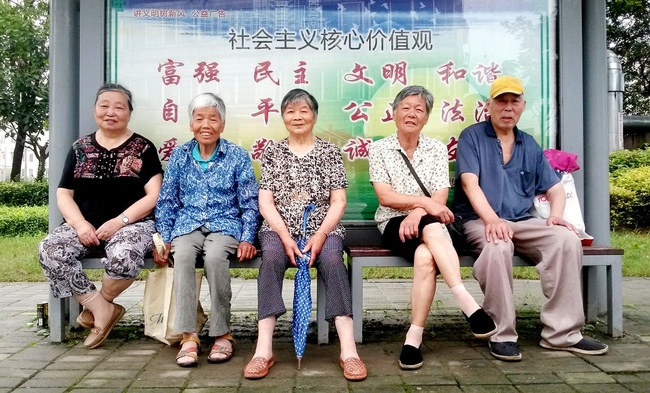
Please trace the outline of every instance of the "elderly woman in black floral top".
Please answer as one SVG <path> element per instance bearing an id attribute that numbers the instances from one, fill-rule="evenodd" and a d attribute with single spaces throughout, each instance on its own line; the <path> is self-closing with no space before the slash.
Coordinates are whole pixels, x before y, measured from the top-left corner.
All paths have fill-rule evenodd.
<path id="1" fill-rule="evenodd" d="M 68 154 L 57 192 L 57 203 L 65 222 L 51 232 L 39 245 L 39 259 L 55 298 L 74 296 L 86 309 L 77 318 L 78 324 L 92 330 L 83 344 L 89 348 L 95 348 L 102 344 L 125 311 L 124 307 L 113 303 L 114 299 L 133 283 L 144 263 L 144 256 L 153 249 L 152 235 L 155 231 L 153 211 L 162 183 L 162 168 L 154 145 L 147 139 L 133 132 L 128 127 L 132 108 L 131 92 L 122 86 L 115 84 L 106 84 L 97 91 L 94 115 L 99 130 L 77 140 Z M 100 246 L 107 255 L 102 259 L 105 269 L 101 290 L 97 290 L 84 272 L 79 259 Z"/>
<path id="2" fill-rule="evenodd" d="M 344 229 L 340 223 L 346 204 L 346 188 L 348 183 L 340 151 L 336 146 L 316 137 L 313 132 L 318 112 L 318 104 L 314 97 L 304 90 L 295 89 L 286 94 L 281 104 L 281 114 L 290 136 L 266 148 L 262 161 L 259 197 L 260 212 L 265 219 L 259 231 L 262 252 L 262 260 L 258 280 L 258 340 L 255 354 L 243 372 L 246 378 L 257 379 L 265 377 L 274 363 L 272 339 L 277 318 L 286 312 L 282 297 L 282 284 L 286 269 L 296 265 L 296 258 L 301 257 L 304 252 L 311 251 L 310 267 L 313 263 L 325 281 L 326 295 L 326 319 L 335 323 L 341 346 L 340 363 L 348 380 L 361 380 L 367 376 L 366 367 L 359 357 L 354 339 L 350 289 L 343 259 L 343 247 Z M 308 204 L 316 205 L 316 209 L 310 213 L 306 233 L 302 233 L 301 225 L 303 213 Z M 299 249 L 295 240 L 302 236 L 309 239 L 304 250 Z"/>

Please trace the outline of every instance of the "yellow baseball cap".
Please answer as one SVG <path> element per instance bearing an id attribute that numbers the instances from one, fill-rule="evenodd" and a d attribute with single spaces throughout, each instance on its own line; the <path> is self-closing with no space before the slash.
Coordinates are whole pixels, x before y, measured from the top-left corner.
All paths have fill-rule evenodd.
<path id="1" fill-rule="evenodd" d="M 494 80 L 491 86 L 490 93 L 490 98 L 494 98 L 502 94 L 507 93 L 513 93 L 519 95 L 524 94 L 523 82 L 519 79 L 515 77 L 511 76 L 501 76 Z"/>

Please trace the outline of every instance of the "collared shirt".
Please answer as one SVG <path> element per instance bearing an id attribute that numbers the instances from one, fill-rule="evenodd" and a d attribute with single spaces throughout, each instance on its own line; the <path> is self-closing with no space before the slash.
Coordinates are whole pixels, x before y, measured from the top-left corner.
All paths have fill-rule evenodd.
<path id="1" fill-rule="evenodd" d="M 401 156 L 400 151 L 404 151 L 400 144 L 396 133 L 374 142 L 369 146 L 369 175 L 371 183 L 389 183 L 394 191 L 401 194 L 425 196 L 423 192 Z M 423 184 L 432 195 L 439 189 L 450 188 L 447 152 L 447 146 L 440 141 L 428 137 L 424 135 L 420 135 L 411 163 Z M 391 218 L 408 215 L 410 211 L 402 211 L 379 205 L 374 218 L 382 234 L 386 225 Z"/>
<path id="2" fill-rule="evenodd" d="M 560 180 L 545 158 L 542 149 L 532 136 L 514 127 L 515 141 L 511 158 L 507 163 L 503 163 L 503 149 L 490 121 L 484 121 L 468 127 L 460 134 L 457 147 L 456 172 L 456 187 L 454 193 L 454 201 L 455 213 L 467 220 L 479 218 L 472 207 L 461 185 L 460 175 L 464 173 L 472 173 L 478 176 L 479 185 L 493 210 L 501 219 L 516 221 L 531 218 L 529 211 L 533 205 L 534 196 L 545 192 L 559 182 Z"/>
<path id="3" fill-rule="evenodd" d="M 203 170 L 206 170 L 209 162 L 213 159 L 218 152 L 218 145 L 220 140 L 218 140 L 214 150 L 211 155 L 207 159 L 203 159 L 201 156 L 199 148 L 199 144 L 197 143 L 192 150 L 192 155 L 194 159 L 198 162 Z"/>
<path id="4" fill-rule="evenodd" d="M 320 226 L 330 208 L 330 195 L 332 190 L 340 190 L 348 187 L 348 182 L 340 150 L 337 146 L 317 137 L 313 149 L 304 156 L 299 157 L 290 150 L 286 138 L 270 145 L 266 148 L 263 155 L 260 179 L 260 189 L 272 192 L 275 205 L 291 235 L 295 239 L 302 236 L 307 238 L 311 237 Z M 317 207 L 308 215 L 306 233 L 302 231 L 303 214 L 306 206 L 311 203 Z M 340 222 L 329 233 L 343 238 L 345 231 Z M 259 232 L 273 231 L 265 219 Z"/>
<path id="5" fill-rule="evenodd" d="M 194 139 L 174 149 L 164 176 L 162 189 L 155 209 L 157 229 L 161 234 L 165 242 L 170 242 L 175 237 L 189 233 L 203 225 L 210 231 L 232 236 L 239 241 L 254 242 L 259 214 L 257 184 L 249 155 L 242 147 L 221 138 L 216 151 L 204 171 L 191 153 L 198 143 Z"/>

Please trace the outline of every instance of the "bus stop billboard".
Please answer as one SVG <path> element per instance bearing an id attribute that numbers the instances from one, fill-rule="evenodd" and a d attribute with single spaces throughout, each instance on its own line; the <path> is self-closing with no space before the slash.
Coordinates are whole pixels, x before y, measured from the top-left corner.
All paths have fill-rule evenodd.
<path id="1" fill-rule="evenodd" d="M 457 137 L 464 128 L 486 118 L 484 107 L 491 82 L 500 75 L 515 75 L 525 82 L 527 107 L 518 126 L 534 136 L 543 147 L 554 147 L 556 128 L 555 58 L 556 10 L 555 0 L 513 2 L 504 0 L 388 1 L 269 0 L 239 1 L 206 0 L 201 2 L 183 1 L 111 0 L 107 12 L 107 80 L 123 84 L 132 90 L 135 103 L 130 128 L 154 141 L 163 164 L 168 160 L 173 148 L 192 138 L 186 106 L 197 93 L 214 92 L 223 98 L 227 106 L 226 126 L 222 137 L 247 148 L 257 173 L 265 146 L 288 136 L 278 109 L 283 95 L 293 88 L 304 88 L 317 98 L 320 107 L 315 135 L 340 146 L 350 183 L 344 221 L 373 220 L 377 201 L 368 177 L 367 149 L 370 143 L 395 132 L 390 105 L 397 92 L 407 85 L 423 85 L 434 94 L 434 107 L 423 133 L 447 143 L 451 177 L 454 169 Z"/>

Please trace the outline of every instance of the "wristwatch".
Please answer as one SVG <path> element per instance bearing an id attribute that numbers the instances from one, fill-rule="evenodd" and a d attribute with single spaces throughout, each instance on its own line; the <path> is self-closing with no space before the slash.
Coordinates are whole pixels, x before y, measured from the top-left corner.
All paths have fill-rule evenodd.
<path id="1" fill-rule="evenodd" d="M 119 215 L 121 216 L 120 217 L 123 224 L 126 225 L 129 223 L 129 218 L 123 213 Z"/>

